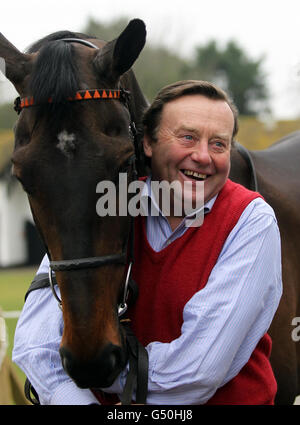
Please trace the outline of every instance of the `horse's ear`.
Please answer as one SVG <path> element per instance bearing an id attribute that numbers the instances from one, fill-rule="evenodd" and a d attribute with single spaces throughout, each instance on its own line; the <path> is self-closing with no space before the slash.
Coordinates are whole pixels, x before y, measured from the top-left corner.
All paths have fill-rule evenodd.
<path id="1" fill-rule="evenodd" d="M 21 52 L 12 44 L 0 33 L 0 58 L 4 59 L 4 63 L 3 70 L 1 66 L 1 70 L 5 75 L 14 85 L 16 89 L 19 93 L 22 91 L 24 79 L 29 74 L 31 65 L 31 55 L 25 54 Z"/>
<path id="2" fill-rule="evenodd" d="M 144 22 L 139 19 L 131 20 L 128 25 L 120 35 L 118 38 L 106 44 L 98 54 L 95 60 L 96 66 L 98 66 L 101 72 L 105 73 L 107 76 L 111 76 L 113 80 L 118 78 L 132 67 L 144 46 L 146 39 L 146 30 Z"/>

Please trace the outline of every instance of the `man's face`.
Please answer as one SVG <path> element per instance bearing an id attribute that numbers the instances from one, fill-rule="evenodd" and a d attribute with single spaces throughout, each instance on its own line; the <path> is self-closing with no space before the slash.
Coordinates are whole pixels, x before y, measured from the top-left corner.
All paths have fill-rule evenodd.
<path id="1" fill-rule="evenodd" d="M 157 141 L 150 140 L 145 136 L 144 145 L 145 154 L 151 158 L 152 168 L 152 179 L 160 181 L 165 180 L 170 183 L 176 180 L 180 182 L 183 190 L 184 181 L 191 181 L 194 189 L 196 180 L 204 181 L 204 199 L 205 203 L 214 197 L 221 189 L 227 180 L 230 169 L 230 152 L 234 123 L 233 114 L 228 104 L 222 100 L 213 100 L 201 95 L 186 95 L 165 104 L 162 112 Z"/>

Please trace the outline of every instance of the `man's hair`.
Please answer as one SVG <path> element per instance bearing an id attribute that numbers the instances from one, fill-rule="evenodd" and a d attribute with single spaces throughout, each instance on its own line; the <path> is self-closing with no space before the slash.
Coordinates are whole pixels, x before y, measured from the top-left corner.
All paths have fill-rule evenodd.
<path id="1" fill-rule="evenodd" d="M 234 126 L 232 140 L 238 131 L 238 111 L 235 105 L 228 95 L 221 89 L 209 82 L 197 80 L 185 80 L 176 82 L 161 89 L 150 106 L 146 111 L 143 118 L 144 133 L 154 141 L 157 141 L 157 135 L 159 128 L 163 107 L 167 103 L 178 98 L 188 95 L 201 95 L 210 99 L 217 100 L 223 100 L 229 105 L 234 117 Z"/>

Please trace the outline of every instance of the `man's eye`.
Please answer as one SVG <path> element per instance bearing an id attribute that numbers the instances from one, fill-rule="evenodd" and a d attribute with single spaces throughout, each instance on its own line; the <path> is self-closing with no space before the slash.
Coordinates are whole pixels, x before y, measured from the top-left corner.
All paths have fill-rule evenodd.
<path id="1" fill-rule="evenodd" d="M 222 141 L 214 141 L 212 144 L 212 146 L 213 148 L 218 150 L 218 151 L 222 150 L 223 151 L 226 147 L 226 143 Z"/>
<path id="2" fill-rule="evenodd" d="M 183 137 L 185 138 L 183 139 L 190 140 L 188 141 L 193 140 L 193 136 L 191 135 L 184 135 Z"/>
<path id="3" fill-rule="evenodd" d="M 212 144 L 213 144 L 220 147 L 225 145 L 225 142 L 222 140 L 212 140 Z"/>

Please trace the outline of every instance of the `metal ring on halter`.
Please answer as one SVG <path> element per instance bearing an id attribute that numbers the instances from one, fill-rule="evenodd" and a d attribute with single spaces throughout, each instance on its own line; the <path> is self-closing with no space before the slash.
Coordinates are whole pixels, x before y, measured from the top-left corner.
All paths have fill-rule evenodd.
<path id="1" fill-rule="evenodd" d="M 127 300 L 128 292 L 129 280 L 131 272 L 132 264 L 134 263 L 130 262 L 128 269 L 125 283 L 124 290 L 123 300 L 121 304 L 118 305 L 118 315 L 119 317 L 123 315 L 127 310 L 128 307 L 126 302 Z"/>
<path id="2" fill-rule="evenodd" d="M 58 302 L 60 309 L 62 309 L 62 302 L 60 298 L 58 296 L 55 290 L 54 285 L 52 278 L 52 270 L 50 266 L 49 269 L 49 277 L 50 287 L 54 296 Z"/>

